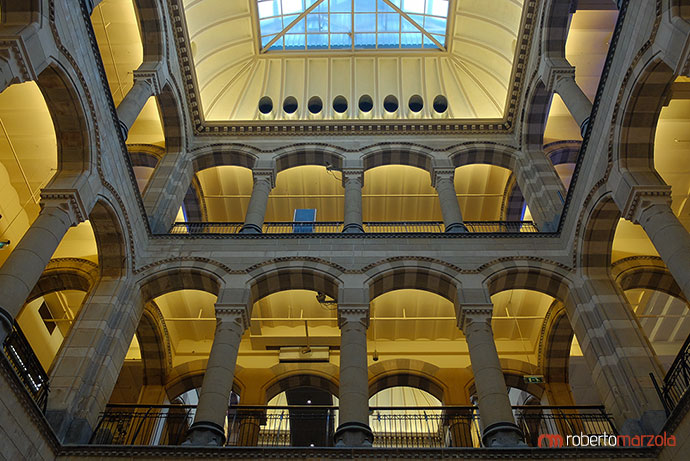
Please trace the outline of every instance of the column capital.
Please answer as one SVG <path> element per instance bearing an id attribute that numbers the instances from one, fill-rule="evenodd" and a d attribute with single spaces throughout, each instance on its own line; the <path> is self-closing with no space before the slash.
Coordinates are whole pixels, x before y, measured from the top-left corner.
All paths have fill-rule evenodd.
<path id="1" fill-rule="evenodd" d="M 575 68 L 563 58 L 559 59 L 554 59 L 544 56 L 541 61 L 538 72 L 548 92 L 553 92 L 558 84 L 559 81 L 565 79 L 575 79 Z"/>
<path id="2" fill-rule="evenodd" d="M 455 167 L 442 167 L 440 168 L 434 168 L 431 177 L 431 181 L 432 187 L 437 187 L 439 181 L 448 180 L 452 182 L 454 179 Z"/>
<path id="3" fill-rule="evenodd" d="M 144 62 L 139 68 L 134 71 L 134 82 L 143 81 L 150 85 L 153 95 L 158 95 L 161 93 L 162 89 L 166 82 L 167 76 L 162 62 Z"/>
<path id="4" fill-rule="evenodd" d="M 215 308 L 215 313 L 219 326 L 224 325 L 231 325 L 236 324 L 240 326 L 244 332 L 249 327 L 250 323 L 249 310 L 245 304 L 216 303 Z"/>
<path id="5" fill-rule="evenodd" d="M 256 168 L 252 170 L 254 183 L 262 181 L 268 181 L 272 188 L 276 187 L 275 186 L 275 182 L 276 174 L 274 168 Z"/>
<path id="6" fill-rule="evenodd" d="M 467 328 L 474 324 L 484 323 L 490 325 L 494 306 L 490 303 L 482 303 L 480 304 L 465 304 L 461 306 L 458 312 L 458 326 L 466 335 L 467 331 Z"/>
<path id="7" fill-rule="evenodd" d="M 81 199 L 79 192 L 73 189 L 50 189 L 41 191 L 41 198 L 40 203 L 41 209 L 52 207 L 56 207 L 66 212 L 70 217 L 72 224 L 75 225 L 88 220 L 88 213 L 86 207 Z"/>
<path id="8" fill-rule="evenodd" d="M 626 201 L 622 209 L 622 214 L 624 218 L 639 225 L 641 216 L 645 209 L 653 205 L 664 205 L 670 207 L 671 203 L 671 187 L 665 184 L 659 184 L 655 185 L 633 185 Z"/>
<path id="9" fill-rule="evenodd" d="M 21 83 L 28 81 L 33 81 L 37 79 L 37 74 L 32 65 L 29 53 L 27 49 L 23 38 L 20 36 L 12 38 L 4 38 L 0 40 L 0 61 L 4 61 L 11 71 L 16 82 Z"/>
<path id="10" fill-rule="evenodd" d="M 342 183 L 345 188 L 346 183 L 350 181 L 358 181 L 361 187 L 363 183 L 363 176 L 364 172 L 363 168 L 348 168 L 350 167 L 341 169 L 342 177 Z"/>
<path id="11" fill-rule="evenodd" d="M 338 325 L 341 329 L 346 325 L 350 323 L 359 324 L 363 325 L 365 329 L 369 326 L 369 305 L 351 305 L 343 306 L 339 305 L 337 309 L 338 321 Z"/>

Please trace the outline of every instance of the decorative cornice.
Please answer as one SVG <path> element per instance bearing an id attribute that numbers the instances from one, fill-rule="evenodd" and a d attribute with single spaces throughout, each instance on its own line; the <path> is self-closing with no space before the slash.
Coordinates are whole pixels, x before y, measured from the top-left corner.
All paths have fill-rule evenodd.
<path id="1" fill-rule="evenodd" d="M 348 305 L 344 306 L 338 305 L 337 312 L 339 328 L 342 328 L 348 324 L 352 323 L 357 324 L 361 324 L 366 329 L 369 325 L 369 315 L 370 311 L 368 305 L 354 305 L 356 306 Z"/>
<path id="2" fill-rule="evenodd" d="M 470 325 L 477 323 L 486 323 L 490 324 L 494 308 L 493 304 L 487 303 L 489 304 L 462 304 L 458 310 L 458 326 L 464 333 Z"/>
<path id="3" fill-rule="evenodd" d="M 633 185 L 630 193 L 623 208 L 622 214 L 624 218 L 633 222 L 639 225 L 640 214 L 648 207 L 654 204 L 662 204 L 670 206 L 671 202 L 671 186 L 663 184 L 649 186 Z"/>
<path id="4" fill-rule="evenodd" d="M 228 323 L 228 325 L 237 324 L 244 330 L 248 329 L 250 325 L 249 311 L 247 305 L 241 304 L 227 304 L 215 303 L 215 312 L 217 320 L 222 324 Z"/>
<path id="5" fill-rule="evenodd" d="M 30 62 L 29 55 L 21 36 L 13 39 L 9 39 L 5 38 L 0 41 L 0 60 L 6 61 L 12 70 L 14 75 L 19 78 L 19 82 L 33 81 L 37 80 L 37 76 Z"/>
<path id="6" fill-rule="evenodd" d="M 196 135 L 215 136 L 229 135 L 242 136 L 262 135 L 266 136 L 307 135 L 422 135 L 493 134 L 513 133 L 516 114 L 520 102 L 520 89 L 522 88 L 530 47 L 520 44 L 532 42 L 538 0 L 526 0 L 523 9 L 521 27 L 516 38 L 517 43 L 510 83 L 507 94 L 505 117 L 501 119 L 435 119 L 413 120 L 324 120 L 268 121 L 257 120 L 245 121 L 209 122 L 204 119 L 193 58 L 187 28 L 182 0 L 168 0 L 173 26 L 172 30 L 180 64 L 180 70 L 185 84 L 186 94 Z"/>
<path id="7" fill-rule="evenodd" d="M 77 190 L 47 189 L 43 189 L 40 194 L 41 198 L 41 207 L 56 206 L 67 212 L 70 216 L 73 224 L 77 224 L 88 220 L 88 212 Z"/>

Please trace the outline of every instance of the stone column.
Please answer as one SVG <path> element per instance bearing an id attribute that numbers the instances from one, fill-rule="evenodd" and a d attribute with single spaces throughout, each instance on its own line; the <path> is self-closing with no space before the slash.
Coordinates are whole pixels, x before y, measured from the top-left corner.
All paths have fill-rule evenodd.
<path id="1" fill-rule="evenodd" d="M 273 170 L 253 170 L 254 181 L 253 188 L 243 227 L 239 233 L 262 233 L 262 229 L 266 211 L 269 195 L 273 187 L 275 187 L 275 176 Z"/>
<path id="2" fill-rule="evenodd" d="M 343 233 L 360 233 L 364 232 L 362 225 L 362 199 L 363 173 L 361 169 L 343 169 L 342 174 L 342 179 L 345 190 L 344 217 L 344 222 Z"/>
<path id="3" fill-rule="evenodd" d="M 670 195 L 646 197 L 636 194 L 634 200 L 637 205 L 633 211 L 632 220 L 642 226 L 687 299 L 690 299 L 690 236 L 685 228 L 676 216 L 670 206 L 671 202 Z"/>
<path id="4" fill-rule="evenodd" d="M 42 208 L 38 216 L 18 243 L 0 269 L 0 327 L 0 343 L 2 343 L 12 329 L 13 322 L 22 308 L 29 294 L 37 282 L 68 229 L 72 226 L 86 219 L 86 212 L 77 195 L 73 193 L 70 201 L 50 201 L 41 203 Z"/>
<path id="5" fill-rule="evenodd" d="M 463 223 L 462 213 L 460 209 L 454 184 L 454 168 L 449 168 L 445 169 L 438 169 L 434 171 L 432 178 L 432 184 L 437 190 L 444 222 L 445 226 L 445 232 L 455 233 L 467 231 Z"/>
<path id="6" fill-rule="evenodd" d="M 165 80 L 162 75 L 162 65 L 159 63 L 144 63 L 134 73 L 134 85 L 117 107 L 117 113 L 120 125 L 124 138 L 126 139 L 129 131 L 144 107 L 149 98 L 159 94 Z"/>
<path id="7" fill-rule="evenodd" d="M 369 408 L 367 354 L 367 340 L 366 336 L 369 323 L 369 310 L 368 305 L 346 306 L 338 305 L 338 318 L 341 331 L 339 399 L 339 418 L 340 424 L 335 433 L 335 440 L 336 446 L 371 446 L 373 442 L 373 435 L 369 426 Z"/>
<path id="8" fill-rule="evenodd" d="M 221 446 L 226 442 L 225 426 L 239 346 L 242 336 L 248 325 L 248 317 L 246 306 L 230 306 L 216 304 L 217 325 L 213 343 L 203 381 L 195 418 L 187 437 L 186 445 L 202 445 Z"/>
<path id="9" fill-rule="evenodd" d="M 474 377 L 482 429 L 482 444 L 487 447 L 514 446 L 523 445 L 523 435 L 515 423 L 504 377 L 494 340 L 491 324 L 493 305 L 489 303 L 476 305 L 461 305 L 459 323 L 466 338 Z"/>
<path id="10" fill-rule="evenodd" d="M 553 232 L 557 231 L 566 195 L 565 189 L 552 163 L 541 150 L 535 151 L 524 149 L 518 156 L 515 167 L 515 177 L 538 229 L 543 232 Z"/>
<path id="11" fill-rule="evenodd" d="M 570 68 L 573 69 L 560 74 L 556 77 L 553 88 L 555 92 L 559 94 L 576 122 L 580 127 L 582 137 L 585 134 L 592 110 L 592 104 L 588 98 L 576 82 L 574 68 Z"/>

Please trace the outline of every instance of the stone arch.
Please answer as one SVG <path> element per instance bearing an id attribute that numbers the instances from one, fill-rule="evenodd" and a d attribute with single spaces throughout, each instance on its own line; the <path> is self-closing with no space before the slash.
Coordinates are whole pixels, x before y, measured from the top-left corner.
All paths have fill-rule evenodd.
<path id="1" fill-rule="evenodd" d="M 491 295 L 507 290 L 516 289 L 532 290 L 549 295 L 561 301 L 566 299 L 570 284 L 566 270 L 548 262 L 542 261 L 526 261 L 514 260 L 496 262 L 485 268 L 482 272 L 487 275 L 485 282 Z"/>
<path id="2" fill-rule="evenodd" d="M 525 200 L 514 173 L 513 172 L 508 179 L 503 195 L 504 199 L 502 207 L 503 209 L 501 214 L 506 221 L 520 221 L 522 218 L 522 214 L 525 202 Z"/>
<path id="3" fill-rule="evenodd" d="M 566 41 L 568 35 L 570 14 L 574 13 L 572 0 L 555 0 L 545 4 L 544 20 L 542 32 L 542 38 L 541 47 L 543 55 L 551 57 L 564 58 Z"/>
<path id="4" fill-rule="evenodd" d="M 203 379 L 207 365 L 207 359 L 193 360 L 195 361 L 186 362 L 171 369 L 168 375 L 165 386 L 168 399 L 171 400 L 184 393 L 190 390 L 202 387 Z M 232 386 L 232 391 L 241 396 L 244 388 L 236 377 Z M 241 371 L 241 367 L 236 365 L 235 376 Z"/>
<path id="5" fill-rule="evenodd" d="M 435 377 L 439 370 L 438 367 L 425 362 L 411 359 L 395 359 L 379 362 L 374 364 L 369 367 L 369 374 L 374 377 L 370 378 L 369 391 L 370 398 L 378 392 L 388 388 L 399 386 L 405 386 L 412 387 L 426 391 L 438 399 L 442 403 L 446 402 L 447 393 L 446 386 Z"/>
<path id="6" fill-rule="evenodd" d="M 168 371 L 171 365 L 168 337 L 163 317 L 155 304 L 150 301 L 146 306 L 142 314 L 136 333 L 140 348 L 144 372 L 144 385 L 164 385 L 165 383 Z"/>
<path id="7" fill-rule="evenodd" d="M 690 0 L 670 0 L 670 10 L 672 19 L 677 17 L 689 22 L 690 22 Z"/>
<path id="8" fill-rule="evenodd" d="M 522 136 L 522 147 L 530 152 L 542 151 L 543 147 L 543 136 L 551 101 L 552 95 L 541 80 L 536 80 L 533 85 L 531 90 L 527 94 L 523 129 Z"/>
<path id="9" fill-rule="evenodd" d="M 594 271 L 608 270 L 611 265 L 611 257 L 613 237 L 621 214 L 610 193 L 605 193 L 591 201 L 580 217 L 580 222 L 584 222 L 584 229 L 581 236 L 578 251 L 579 267 L 588 276 Z"/>
<path id="10" fill-rule="evenodd" d="M 99 198 L 94 207 L 89 215 L 89 220 L 92 226 L 98 250 L 99 266 L 101 276 L 119 278 L 125 275 L 129 267 L 128 260 L 127 244 L 123 226 L 120 218 L 115 208 L 103 198 Z"/>
<path id="11" fill-rule="evenodd" d="M 453 151 L 449 156 L 451 162 L 455 168 L 472 164 L 485 164 L 492 165 L 508 169 L 514 172 L 515 168 L 517 155 L 516 150 L 507 146 L 498 145 L 487 143 L 475 144 L 464 145 L 460 148 Z"/>
<path id="12" fill-rule="evenodd" d="M 180 290 L 190 289 L 204 291 L 216 295 L 218 295 L 223 284 L 221 279 L 217 274 L 206 268 L 186 267 L 180 267 L 176 268 L 166 268 L 155 272 L 147 277 L 143 278 L 139 283 L 143 301 L 147 302 L 156 298 L 164 294 Z"/>
<path id="13" fill-rule="evenodd" d="M 569 364 L 570 352 L 574 333 L 566 312 L 564 305 L 558 301 L 554 301 L 551 306 L 544 321 L 543 331 L 540 343 L 541 356 L 538 358 L 541 362 L 546 383 L 568 383 Z"/>
<path id="14" fill-rule="evenodd" d="M 582 142 L 575 140 L 566 140 L 562 141 L 558 141 L 550 143 L 544 146 L 544 153 L 551 161 L 554 166 L 569 163 L 576 163 L 579 155 Z"/>
<path id="15" fill-rule="evenodd" d="M 507 386 L 527 392 L 540 399 L 544 392 L 544 385 L 537 383 L 526 383 L 524 380 L 522 375 L 510 372 L 504 372 L 504 378 Z M 476 388 L 474 378 L 467 385 L 467 395 L 471 396 L 476 393 Z"/>
<path id="16" fill-rule="evenodd" d="M 300 387 L 310 387 L 326 391 L 335 396 L 339 396 L 339 388 L 338 384 L 334 379 L 312 373 L 297 372 L 292 374 L 279 376 L 267 385 L 265 392 L 265 399 L 266 403 L 279 394 L 288 390 Z"/>
<path id="17" fill-rule="evenodd" d="M 629 186 L 636 184 L 651 185 L 664 184 L 663 180 L 656 171 L 654 167 L 654 145 L 657 122 L 661 111 L 670 91 L 674 78 L 673 70 L 659 57 L 654 56 L 643 67 L 634 82 L 629 96 L 624 104 L 623 114 L 617 141 L 614 146 L 614 163 L 624 177 L 628 177 Z"/>
<path id="18" fill-rule="evenodd" d="M 229 145 L 222 145 L 218 146 L 211 146 L 194 152 L 191 159 L 194 173 L 210 168 L 227 165 L 244 167 L 249 169 L 253 168 L 257 160 L 256 154 L 247 148 Z"/>
<path id="19" fill-rule="evenodd" d="M 160 6 L 161 3 L 156 0 L 134 0 L 136 8 L 142 42 L 144 62 L 150 61 L 155 62 L 161 61 L 165 55 L 165 34 L 163 28 L 163 21 Z"/>
<path id="20" fill-rule="evenodd" d="M 612 266 L 612 276 L 624 291 L 638 288 L 654 290 L 662 292 L 680 299 L 687 303 L 685 296 L 673 277 L 663 262 L 660 257 L 646 256 L 631 257 L 616 261 Z"/>
<path id="21" fill-rule="evenodd" d="M 156 168 L 161 159 L 165 154 L 165 149 L 158 146 L 147 144 L 128 144 L 127 147 L 132 166 L 141 167 Z"/>
<path id="22" fill-rule="evenodd" d="M 331 147 L 319 145 L 292 145 L 278 151 L 274 157 L 276 170 L 276 173 L 291 168 L 299 166 L 310 165 L 322 166 L 336 170 L 341 170 L 343 165 L 344 160 L 341 152 Z"/>
<path id="23" fill-rule="evenodd" d="M 39 74 L 36 82 L 44 98 L 53 122 L 57 141 L 58 171 L 49 184 L 60 188 L 74 186 L 74 182 L 79 178 L 81 173 L 90 170 L 92 163 L 92 145 L 90 135 L 91 131 L 85 109 L 80 102 L 86 100 L 66 70 L 56 63 L 52 63 Z"/>
<path id="24" fill-rule="evenodd" d="M 340 284 L 339 277 L 340 273 L 332 267 L 321 264 L 303 261 L 285 261 L 263 266 L 255 270 L 249 282 L 253 303 L 275 292 L 297 289 L 312 290 L 324 293 L 333 299 L 337 299 L 338 289 Z"/>
<path id="25" fill-rule="evenodd" d="M 163 87 L 159 95 L 156 96 L 160 109 L 161 120 L 165 139 L 165 150 L 167 154 L 180 155 L 183 148 L 184 140 L 184 116 L 181 109 L 182 105 L 176 93 L 175 88 L 170 80 Z"/>
<path id="26" fill-rule="evenodd" d="M 49 263 L 28 297 L 26 302 L 28 303 L 37 298 L 57 291 L 72 290 L 87 292 L 96 284 L 99 277 L 98 266 L 94 263 L 85 259 L 75 258 L 61 258 L 52 260 Z"/>
<path id="27" fill-rule="evenodd" d="M 419 168 L 427 171 L 431 173 L 433 169 L 433 158 L 430 152 L 425 149 L 413 145 L 399 144 L 380 144 L 366 149 L 362 152 L 361 157 L 363 165 L 363 169 L 366 170 L 385 165 L 405 165 Z"/>
<path id="28" fill-rule="evenodd" d="M 446 273 L 426 265 L 418 264 L 414 261 L 408 261 L 403 264 L 395 265 L 381 268 L 371 276 L 366 283 L 369 289 L 369 299 L 372 300 L 385 293 L 396 290 L 405 289 L 415 289 L 432 292 L 454 302 L 457 296 L 458 285 L 455 279 Z"/>

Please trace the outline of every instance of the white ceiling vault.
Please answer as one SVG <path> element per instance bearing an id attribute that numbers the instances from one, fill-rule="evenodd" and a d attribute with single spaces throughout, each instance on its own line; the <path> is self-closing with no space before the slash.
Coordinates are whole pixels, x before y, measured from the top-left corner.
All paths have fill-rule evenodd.
<path id="1" fill-rule="evenodd" d="M 440 34 L 419 34 L 435 38 L 438 43 L 418 49 L 386 49 L 366 48 L 286 50 L 270 48 L 263 53 L 257 0 L 183 0 L 189 47 L 193 58 L 196 83 L 204 120 L 208 122 L 230 122 L 268 120 L 330 120 L 423 119 L 438 118 L 475 120 L 500 120 L 507 116 L 508 97 L 514 86 L 513 66 L 516 60 L 516 43 L 522 39 L 523 0 L 450 0 L 447 24 L 448 35 L 442 44 Z M 259 100 L 269 98 L 272 105 L 265 115 L 259 111 Z M 381 4 L 405 7 L 405 0 L 378 0 Z M 318 2 L 307 0 L 305 4 L 328 4 L 332 1 Z M 336 98 L 341 105 L 334 109 Z"/>

